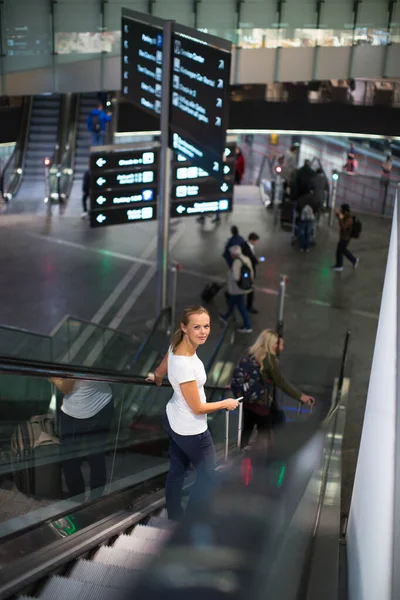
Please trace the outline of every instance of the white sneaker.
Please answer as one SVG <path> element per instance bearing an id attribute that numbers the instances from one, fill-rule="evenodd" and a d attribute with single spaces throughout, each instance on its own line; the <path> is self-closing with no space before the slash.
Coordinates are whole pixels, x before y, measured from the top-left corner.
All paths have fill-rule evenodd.
<path id="1" fill-rule="evenodd" d="M 341 272 L 343 271 L 343 267 L 333 267 L 332 270 L 336 272 Z"/>
<path id="2" fill-rule="evenodd" d="M 81 217 L 83 219 L 84 219 L 88 216 L 88 212 L 82 212 Z"/>
<path id="3" fill-rule="evenodd" d="M 353 269 L 357 269 L 359 265 L 360 259 L 358 258 L 356 258 L 356 261 L 353 266 Z"/>
<path id="4" fill-rule="evenodd" d="M 249 329 L 245 328 L 241 328 L 237 329 L 238 333 L 251 333 L 253 332 L 252 328 Z"/>

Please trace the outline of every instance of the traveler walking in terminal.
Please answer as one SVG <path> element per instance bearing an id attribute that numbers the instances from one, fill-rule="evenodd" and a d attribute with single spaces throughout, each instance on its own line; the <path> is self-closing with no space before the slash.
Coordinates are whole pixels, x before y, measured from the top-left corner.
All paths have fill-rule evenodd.
<path id="1" fill-rule="evenodd" d="M 282 172 L 282 176 L 284 180 L 284 189 L 285 199 L 290 197 L 291 188 L 293 187 L 297 166 L 299 151 L 299 144 L 293 144 L 286 152 L 284 156 L 284 163 Z"/>
<path id="2" fill-rule="evenodd" d="M 188 509 L 198 505 L 203 505 L 216 483 L 215 471 L 216 463 L 216 454 L 212 438 L 207 426 L 207 414 L 222 410 L 235 410 L 238 406 L 238 401 L 233 398 L 207 404 L 204 388 L 206 381 L 206 374 L 203 363 L 196 354 L 197 348 L 205 343 L 210 333 L 210 317 L 208 311 L 200 306 L 191 306 L 185 309 L 181 317 L 180 327 L 175 333 L 168 352 L 159 366 L 148 379 L 160 386 L 166 373 L 173 389 L 173 394 L 167 405 L 165 422 L 170 442 L 170 467 L 166 484 L 166 499 L 168 518 L 175 521 L 182 517 L 182 492 L 185 476 L 191 463 L 195 467 L 197 474 L 196 482 L 191 494 Z"/>
<path id="3" fill-rule="evenodd" d="M 254 277 L 254 273 L 251 261 L 248 257 L 243 255 L 242 248 L 238 245 L 230 247 L 229 251 L 231 254 L 233 262 L 228 272 L 227 287 L 228 295 L 227 299 L 228 303 L 228 310 L 224 315 L 220 315 L 220 319 L 226 324 L 229 318 L 233 313 L 236 306 L 243 319 L 243 325 L 237 330 L 241 333 L 251 333 L 252 331 L 250 316 L 246 306 L 245 297 L 252 292 Z"/>
<path id="4" fill-rule="evenodd" d="M 230 248 L 233 246 L 242 246 L 246 243 L 245 240 L 239 233 L 238 227 L 234 225 L 231 228 L 231 237 L 227 240 L 224 251 L 223 256 L 229 268 L 231 266 L 233 261 L 232 257 L 230 253 Z"/>
<path id="5" fill-rule="evenodd" d="M 106 466 L 105 455 L 106 443 L 113 415 L 112 391 L 109 385 L 103 382 L 53 378 L 49 380 L 64 394 L 63 402 L 59 416 L 60 442 L 62 454 L 66 455 L 62 465 L 67 488 L 72 497 L 85 493 L 85 483 L 81 468 L 81 463 L 86 460 L 90 467 L 90 479 L 89 483 L 92 497 L 97 497 L 103 493 L 106 482 Z"/>
<path id="6" fill-rule="evenodd" d="M 297 171 L 295 181 L 296 179 L 295 188 L 296 198 L 311 191 L 312 187 L 312 181 L 315 175 L 315 171 L 311 168 L 311 161 L 306 159 L 303 166 Z"/>
<path id="7" fill-rule="evenodd" d="M 110 112 L 106 113 L 104 110 L 103 104 L 99 103 L 96 109 L 93 109 L 89 115 L 87 122 L 88 129 L 92 136 L 92 146 L 100 146 L 104 145 L 105 138 L 105 134 L 107 122 L 110 122 L 112 118 L 112 113 Z"/>
<path id="8" fill-rule="evenodd" d="M 300 252 L 308 252 L 309 250 L 313 234 L 313 230 L 315 221 L 315 216 L 312 204 L 313 194 L 309 193 L 304 195 L 300 198 L 298 203 L 299 225 L 299 232 Z"/>
<path id="9" fill-rule="evenodd" d="M 351 212 L 349 204 L 342 204 L 341 209 L 336 211 L 339 225 L 339 240 L 336 252 L 336 263 L 332 270 L 340 273 L 343 269 L 343 255 L 353 264 L 353 268 L 357 268 L 359 263 L 359 258 L 355 257 L 348 249 L 349 244 L 352 236 L 353 228 L 353 216 Z"/>
<path id="10" fill-rule="evenodd" d="M 316 172 L 315 176 L 311 179 L 311 190 L 314 197 L 315 215 L 318 222 L 320 214 L 324 207 L 329 205 L 329 183 L 327 178 L 323 171 L 322 167 L 319 167 Z"/>
<path id="11" fill-rule="evenodd" d="M 231 385 L 232 392 L 243 397 L 244 418 L 242 434 L 242 448 L 246 447 L 249 443 L 252 432 L 256 425 L 259 434 L 285 424 L 285 415 L 276 402 L 275 388 L 280 389 L 287 395 L 308 406 L 314 406 L 315 398 L 303 393 L 287 381 L 280 371 L 277 355 L 284 351 L 284 340 L 278 336 L 277 332 L 267 328 L 260 334 L 252 347 L 248 351 L 234 370 Z"/>
<path id="12" fill-rule="evenodd" d="M 90 174 L 89 169 L 87 169 L 84 174 L 82 188 L 82 205 L 83 211 L 81 217 L 84 218 L 88 215 L 87 206 L 87 201 L 90 195 Z"/>
<path id="13" fill-rule="evenodd" d="M 253 232 L 248 235 L 248 241 L 242 245 L 242 249 L 243 255 L 248 257 L 250 260 L 253 268 L 254 278 L 256 277 L 256 270 L 259 263 L 259 259 L 257 257 L 255 252 L 256 246 L 260 238 L 258 234 Z M 259 312 L 253 307 L 254 301 L 254 287 L 248 295 L 247 293 L 247 309 L 251 314 L 256 314 Z"/>
<path id="14" fill-rule="evenodd" d="M 235 176 L 235 184 L 239 185 L 242 181 L 244 175 L 245 169 L 245 159 L 243 154 L 240 148 L 236 146 L 236 155 Z"/>
<path id="15" fill-rule="evenodd" d="M 385 176 L 390 176 L 392 169 L 393 165 L 391 156 L 389 153 L 386 157 L 385 161 L 382 164 L 382 174 Z"/>

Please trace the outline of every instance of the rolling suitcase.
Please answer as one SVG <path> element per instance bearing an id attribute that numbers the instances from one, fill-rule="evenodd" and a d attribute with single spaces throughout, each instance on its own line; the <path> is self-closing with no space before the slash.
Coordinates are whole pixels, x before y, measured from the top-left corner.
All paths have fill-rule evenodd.
<path id="1" fill-rule="evenodd" d="M 285 201 L 281 208 L 280 222 L 282 227 L 292 227 L 294 214 L 295 212 L 295 203 L 290 201 Z"/>
<path id="2" fill-rule="evenodd" d="M 62 498 L 61 471 L 59 441 L 55 434 L 51 415 L 32 416 L 28 421 L 21 422 L 16 428 L 11 439 L 11 459 L 13 466 L 15 484 L 19 490 L 26 495 L 31 495 L 39 498 L 58 499 Z"/>
<path id="3" fill-rule="evenodd" d="M 215 282 L 211 282 L 206 285 L 201 294 L 201 298 L 203 302 L 207 304 L 211 302 L 213 299 L 218 293 L 223 286 L 223 285 L 219 284 Z"/>

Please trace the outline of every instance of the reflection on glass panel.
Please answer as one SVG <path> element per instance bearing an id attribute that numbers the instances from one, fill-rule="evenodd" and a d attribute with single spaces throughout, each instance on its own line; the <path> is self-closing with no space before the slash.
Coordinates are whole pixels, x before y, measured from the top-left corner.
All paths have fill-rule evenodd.
<path id="1" fill-rule="evenodd" d="M 355 30 L 343 29 L 344 30 L 306 28 L 302 29 L 240 29 L 238 33 L 238 46 L 245 48 L 310 47 L 316 46 L 335 47 L 350 46 L 356 44 L 385 45 L 394 40 L 392 39 L 387 31 L 362 27 Z"/>
<path id="2" fill-rule="evenodd" d="M 4 63 L 5 71 L 7 72 L 29 68 L 37 68 L 45 66 L 51 63 L 52 43 L 51 38 L 51 26 L 49 16 L 49 4 L 43 0 L 32 0 L 28 3 L 24 0 L 14 0 L 10 2 L 5 2 L 2 7 L 3 46 L 6 56 Z"/>
<path id="3" fill-rule="evenodd" d="M 56 51 L 59 54 L 72 54 L 70 53 L 81 54 L 115 53 L 120 50 L 121 31 L 109 31 L 104 33 L 96 32 L 57 32 L 55 37 Z"/>

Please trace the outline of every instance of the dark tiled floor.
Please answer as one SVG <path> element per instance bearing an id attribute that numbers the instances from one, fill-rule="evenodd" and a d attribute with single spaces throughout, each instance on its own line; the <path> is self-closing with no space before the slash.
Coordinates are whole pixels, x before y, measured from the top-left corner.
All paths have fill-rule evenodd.
<path id="1" fill-rule="evenodd" d="M 289 278 L 285 308 L 285 338 L 290 352 L 314 355 L 340 356 L 346 330 L 352 329 L 350 352 L 353 366 L 347 425 L 344 442 L 343 489 L 344 511 L 349 501 L 361 429 L 381 296 L 391 223 L 381 219 L 362 217 L 364 227 L 361 239 L 353 243 L 353 249 L 361 258 L 360 268 L 354 272 L 348 265 L 340 275 L 330 272 L 338 233 L 322 223 L 316 247 L 307 255 L 303 255 L 291 246 L 291 234 L 273 225 L 273 217 L 257 200 L 256 188 L 243 187 L 237 190 L 235 213 L 223 217 L 220 225 L 213 225 L 209 219 L 203 227 L 193 219 L 182 219 L 171 224 L 171 259 L 181 262 L 178 291 L 178 308 L 199 300 L 201 289 L 212 278 L 225 279 L 225 267 L 221 255 L 232 224 L 237 223 L 243 236 L 254 230 L 262 237 L 257 252 L 267 258 L 258 270 L 256 302 L 259 313 L 254 319 L 255 334 L 249 337 L 250 344 L 258 330 L 275 325 L 279 273 L 286 273 Z M 76 198 L 62 217 L 55 213 L 50 219 L 45 215 L 14 211 L 0 216 L 0 323 L 34 329 L 48 334 L 67 312 L 78 317 L 116 326 L 130 334 L 143 331 L 154 319 L 156 281 L 154 270 L 156 255 L 156 223 L 140 224 L 92 231 L 77 215 L 80 200 Z M 216 298 L 213 314 L 224 305 L 223 293 Z M 122 280 L 127 284 L 115 298 L 111 296 Z M 215 319 L 212 327 L 220 327 Z"/>

